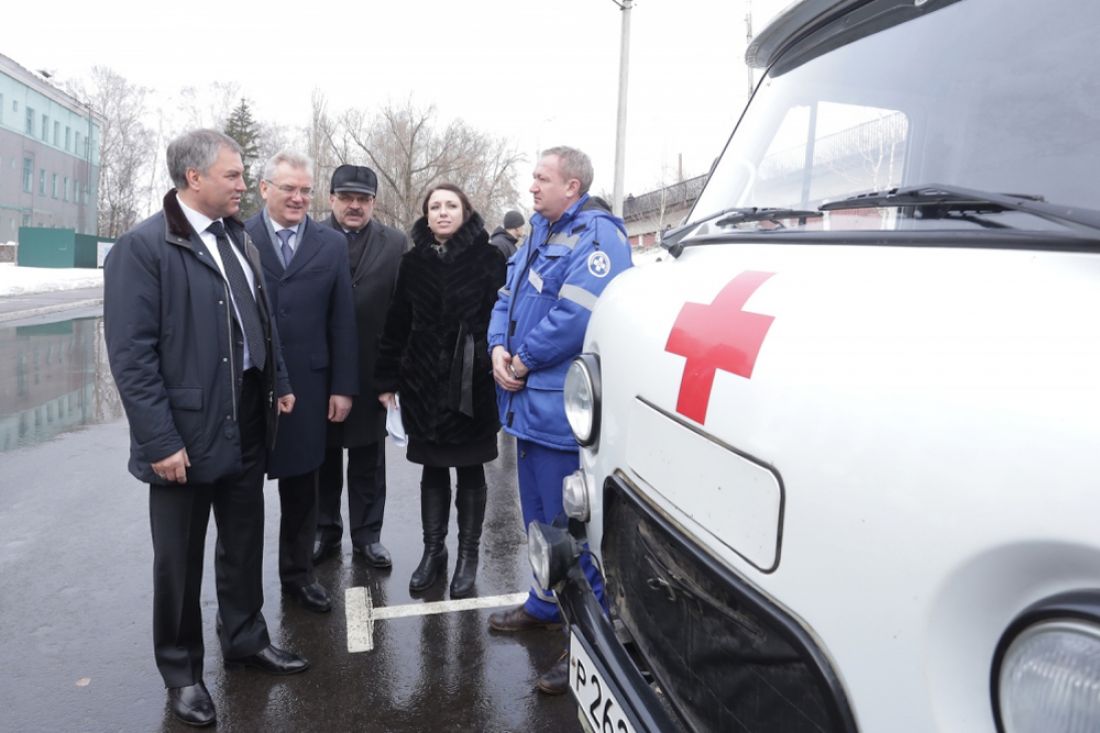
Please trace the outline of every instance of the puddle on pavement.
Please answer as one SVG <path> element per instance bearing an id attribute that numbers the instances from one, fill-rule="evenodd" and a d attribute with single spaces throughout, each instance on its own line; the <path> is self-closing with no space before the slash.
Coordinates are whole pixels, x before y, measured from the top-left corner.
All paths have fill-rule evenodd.
<path id="1" fill-rule="evenodd" d="M 123 416 L 121 404 L 109 369 L 103 335 L 102 317 L 90 317 L 20 326 L 0 326 L 0 452 L 48 441 L 58 435 L 88 425 L 111 421 Z"/>

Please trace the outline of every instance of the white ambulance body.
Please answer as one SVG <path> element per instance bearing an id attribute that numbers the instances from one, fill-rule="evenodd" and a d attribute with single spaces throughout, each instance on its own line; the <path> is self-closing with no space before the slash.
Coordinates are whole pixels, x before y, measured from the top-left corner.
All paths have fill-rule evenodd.
<path id="1" fill-rule="evenodd" d="M 807 2 L 791 8 L 750 48 L 750 59 L 769 70 L 665 261 L 632 269 L 611 284 L 595 307 L 583 352 L 567 382 L 567 408 L 581 444 L 581 472 L 566 482 L 566 505 L 607 577 L 608 620 L 573 562 L 574 551 L 547 527 L 531 530 L 532 560 L 556 589 L 571 631 L 573 690 L 582 720 L 593 730 L 870 731 L 1100 731 L 1100 125 L 1098 8 L 1090 2 L 1000 0 L 929 2 Z"/>

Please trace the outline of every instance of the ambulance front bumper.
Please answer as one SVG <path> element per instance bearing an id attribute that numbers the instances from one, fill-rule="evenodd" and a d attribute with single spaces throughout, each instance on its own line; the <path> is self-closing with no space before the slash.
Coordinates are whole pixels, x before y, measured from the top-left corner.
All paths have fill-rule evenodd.
<path id="1" fill-rule="evenodd" d="M 635 664 L 626 648 L 620 641 L 610 620 L 601 607 L 579 563 L 575 563 L 569 568 L 566 580 L 555 593 L 570 637 L 570 691 L 578 705 L 578 715 L 585 729 L 591 731 L 678 731 L 684 729 L 662 702 L 654 688 Z"/>

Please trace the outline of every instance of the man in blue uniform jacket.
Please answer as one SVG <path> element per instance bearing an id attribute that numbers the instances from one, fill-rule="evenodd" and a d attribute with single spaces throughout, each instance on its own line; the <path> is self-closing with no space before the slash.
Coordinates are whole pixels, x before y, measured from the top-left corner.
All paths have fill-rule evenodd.
<path id="1" fill-rule="evenodd" d="M 149 487 L 149 509 L 153 549 L 153 637 L 155 660 L 167 689 L 171 714 L 191 725 L 204 726 L 215 723 L 215 708 L 203 681 L 204 648 L 200 597 L 205 541 L 211 508 L 217 523 L 216 555 L 218 635 L 226 667 L 245 666 L 278 676 L 305 671 L 310 663 L 271 644 L 263 614 L 262 569 L 264 517 L 263 476 L 279 413 L 290 413 L 295 404 L 265 292 L 259 255 L 236 215 L 245 188 L 240 146 L 230 138 L 214 130 L 194 130 L 172 140 L 167 149 L 168 170 L 175 187 L 165 196 L 162 210 L 123 235 L 112 248 L 104 265 L 104 326 L 109 361 L 129 423 L 131 442 L 129 470 Z"/>
<path id="2" fill-rule="evenodd" d="M 560 146 L 542 152 L 530 190 L 534 200 L 531 233 L 509 261 L 507 282 L 500 292 L 491 320 L 488 340 L 498 392 L 500 419 L 505 431 L 516 436 L 519 487 L 524 526 L 536 520 L 550 524 L 563 511 L 562 479 L 579 468 L 579 450 L 564 413 L 563 394 L 564 379 L 572 358 L 580 353 L 592 308 L 609 281 L 632 264 L 624 222 L 610 213 L 605 202 L 587 194 L 594 176 L 590 160 L 582 151 Z M 519 607 L 490 615 L 489 627 L 502 633 L 559 626 L 560 614 L 552 595 L 533 584 L 526 602 Z M 553 668 L 539 678 L 538 689 L 549 694 L 563 694 L 567 688 L 568 657 L 565 653 Z M 602 602 L 603 583 L 587 556 L 582 561 L 593 589 Z"/>
<path id="3" fill-rule="evenodd" d="M 281 421 L 277 441 L 268 465 L 268 477 L 277 478 L 281 510 L 279 546 L 279 574 L 284 592 L 308 610 L 322 614 L 331 610 L 331 598 L 313 573 L 313 544 L 317 515 L 317 472 L 324 459 L 327 422 L 340 423 L 347 417 L 358 388 L 356 323 L 345 240 L 330 228 L 318 224 L 306 214 L 313 194 L 313 165 L 309 157 L 283 150 L 266 162 L 260 183 L 260 193 L 266 207 L 244 224 L 258 248 L 288 371 L 297 401 L 293 414 Z"/>

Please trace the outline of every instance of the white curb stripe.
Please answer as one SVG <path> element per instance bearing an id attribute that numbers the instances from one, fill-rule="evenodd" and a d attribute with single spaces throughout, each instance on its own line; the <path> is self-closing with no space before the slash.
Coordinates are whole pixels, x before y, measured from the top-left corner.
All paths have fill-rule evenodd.
<path id="1" fill-rule="evenodd" d="M 373 641 L 374 621 L 381 620 L 433 615 L 454 612 L 517 605 L 525 601 L 528 596 L 527 592 L 496 596 L 377 608 L 373 607 L 369 587 L 352 587 L 345 590 L 345 604 L 347 624 L 348 652 L 353 653 L 370 651 L 374 648 Z"/>

